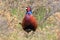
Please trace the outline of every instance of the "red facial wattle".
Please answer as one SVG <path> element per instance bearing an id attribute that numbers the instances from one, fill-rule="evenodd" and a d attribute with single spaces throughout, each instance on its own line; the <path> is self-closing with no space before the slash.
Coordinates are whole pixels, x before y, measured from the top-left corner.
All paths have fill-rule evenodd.
<path id="1" fill-rule="evenodd" d="M 29 12 L 31 9 L 30 7 L 27 7 L 26 10 L 27 11 Z"/>

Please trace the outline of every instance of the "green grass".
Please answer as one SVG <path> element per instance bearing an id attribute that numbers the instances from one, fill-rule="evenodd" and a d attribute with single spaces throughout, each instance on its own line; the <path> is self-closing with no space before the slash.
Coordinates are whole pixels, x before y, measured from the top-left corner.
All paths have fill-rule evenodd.
<path id="1" fill-rule="evenodd" d="M 57 34 L 53 33 L 55 34 L 49 34 L 51 33 L 47 34 L 47 40 L 56 40 L 56 36 L 55 35 Z"/>
<path id="2" fill-rule="evenodd" d="M 45 40 L 56 40 L 56 34 L 55 33 L 50 34 L 50 31 L 49 31 L 50 29 L 46 29 L 46 26 L 51 26 L 52 24 L 50 24 L 47 22 L 47 20 L 43 23 L 42 26 L 39 25 L 39 28 L 40 28 L 42 29 L 45 28 L 44 32 L 43 30 L 41 30 L 44 33 L 45 32 L 46 34 L 43 35 L 42 34 L 39 34 L 41 32 L 39 31 L 39 33 L 34 34 L 34 36 L 31 36 L 33 38 L 29 39 L 29 38 L 23 37 L 23 38 L 19 35 L 18 34 L 20 31 L 23 31 L 21 30 L 21 25 L 20 24 L 17 24 L 17 26 L 16 26 L 16 30 L 14 31 L 11 34 L 9 37 L 10 38 L 14 40 L 20 40 L 21 39 L 21 40 L 28 40 L 28 39 L 30 40 L 39 40 L 41 38 L 41 40 L 45 39 Z M 44 18 L 44 15 L 46 14 L 47 11 L 46 8 L 44 6 L 39 7 L 39 9 L 35 11 L 35 14 L 33 12 L 34 16 L 36 16 L 37 21 L 40 22 Z M 13 9 L 11 10 L 13 16 L 16 15 L 17 16 L 17 19 L 22 20 L 23 17 L 24 16 L 25 12 L 22 11 L 17 11 L 17 9 Z M 49 12 L 50 12 L 50 9 L 49 9 Z M 22 35 L 23 33 L 20 33 Z M 39 36 L 36 35 L 39 34 Z M 43 38 L 45 36 L 45 38 Z M 19 16 L 18 15 L 19 15 Z M 48 32 L 49 32 L 49 33 Z M 19 36 L 19 37 L 18 37 Z M 20 38 L 19 38 L 20 37 Z"/>
<path id="3" fill-rule="evenodd" d="M 16 19 L 22 20 L 23 17 L 25 13 L 23 13 L 25 12 L 17 9 L 18 8 L 15 8 L 11 9 L 11 12 L 12 16 L 16 16 L 18 18 Z"/>
<path id="4" fill-rule="evenodd" d="M 39 24 L 42 19 L 43 19 L 45 14 L 46 14 L 47 11 L 45 7 L 43 6 L 39 7 L 34 13 L 38 16 L 36 16 L 38 23 Z M 44 23 L 41 27 L 40 25 L 38 26 L 42 29 L 45 25 L 46 27 L 46 23 Z"/>
<path id="5" fill-rule="evenodd" d="M 40 21 L 42 20 L 47 11 L 45 7 L 42 6 L 38 8 L 35 12 L 36 15 L 37 13 L 37 20 Z"/>
<path id="6" fill-rule="evenodd" d="M 46 7 L 42 6 L 41 6 L 36 10 L 34 12 L 35 14 L 33 15 L 36 15 L 36 18 L 38 22 L 40 28 L 42 29 L 46 27 L 46 24 L 48 26 L 52 26 L 53 24 L 52 23 L 48 23 L 47 20 L 41 25 L 40 24 L 40 23 L 48 11 L 48 14 L 50 12 L 50 8 L 49 7 L 47 11 Z M 50 21 L 49 20 L 49 22 L 50 22 Z"/>
<path id="7" fill-rule="evenodd" d="M 17 15 L 17 9 L 13 8 L 11 11 L 12 15 Z"/>

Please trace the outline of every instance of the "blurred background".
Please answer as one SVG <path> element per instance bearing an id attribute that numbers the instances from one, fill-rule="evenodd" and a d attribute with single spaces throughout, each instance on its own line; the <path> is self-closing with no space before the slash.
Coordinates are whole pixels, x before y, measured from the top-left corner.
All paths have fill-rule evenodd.
<path id="1" fill-rule="evenodd" d="M 0 40 L 60 40 L 60 0 L 0 0 Z M 33 13 L 33 14 L 36 18 L 38 23 L 38 27 L 34 35 L 29 36 L 28 38 L 26 37 L 22 28 L 20 24 L 18 23 L 21 22 L 26 12 L 26 9 L 24 9 L 28 6 L 31 6 Z"/>

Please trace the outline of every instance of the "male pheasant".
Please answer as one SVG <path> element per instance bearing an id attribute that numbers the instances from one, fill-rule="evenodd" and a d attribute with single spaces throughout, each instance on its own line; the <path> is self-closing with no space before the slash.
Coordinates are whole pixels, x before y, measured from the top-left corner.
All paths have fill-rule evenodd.
<path id="1" fill-rule="evenodd" d="M 32 14 L 32 11 L 30 6 L 26 8 L 26 13 L 24 19 L 23 17 L 22 26 L 23 30 L 27 32 L 28 33 L 31 31 L 35 31 L 37 27 L 37 22 L 35 18 Z"/>

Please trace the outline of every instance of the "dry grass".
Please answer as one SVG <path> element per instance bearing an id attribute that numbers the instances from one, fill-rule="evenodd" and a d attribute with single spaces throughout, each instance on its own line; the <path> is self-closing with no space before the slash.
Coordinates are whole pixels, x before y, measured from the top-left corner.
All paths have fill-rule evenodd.
<path id="1" fill-rule="evenodd" d="M 22 0 L 18 0 L 18 1 L 17 0 L 9 0 L 9 1 L 8 0 L 5 0 L 5 1 L 4 0 L 2 1 L 2 0 L 0 0 L 0 7 L 2 8 L 0 9 L 0 40 L 60 40 L 59 36 L 60 37 L 60 27 L 59 26 L 60 26 L 60 12 L 58 12 L 48 17 L 44 23 L 42 24 L 42 26 L 40 26 L 40 24 L 39 24 L 41 20 L 44 18 L 44 16 L 47 11 L 46 9 L 47 9 L 46 5 L 47 5 L 46 2 L 48 2 L 48 1 L 42 1 L 42 0 L 39 1 L 39 0 L 33 1 L 31 0 L 31 2 L 27 0 L 23 1 Z M 18 23 L 21 22 L 25 14 L 25 8 L 27 5 L 32 5 L 33 6 L 33 8 L 38 8 L 38 10 L 35 9 L 36 11 L 34 11 L 33 15 L 36 17 L 38 24 L 38 27 L 37 29 L 36 32 L 34 32 L 34 34 L 32 34 L 32 32 L 29 33 L 28 35 L 22 28 L 21 25 Z M 51 10 L 50 9 L 48 9 L 49 12 L 51 12 Z M 50 5 L 48 5 L 48 8 L 49 8 Z M 19 1 L 22 1 L 21 3 Z M 37 1 L 38 3 L 36 3 Z M 51 2 L 51 1 L 50 1 Z M 40 3 L 41 2 L 41 3 Z M 40 4 L 39 4 L 40 3 Z M 44 3 L 45 3 L 45 4 Z M 35 5 L 36 4 L 36 5 Z M 33 5 L 34 5 L 34 6 Z M 1 22 L 2 21 L 2 22 Z"/>

